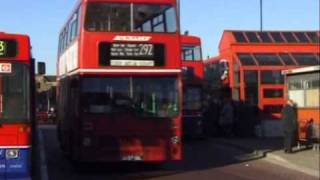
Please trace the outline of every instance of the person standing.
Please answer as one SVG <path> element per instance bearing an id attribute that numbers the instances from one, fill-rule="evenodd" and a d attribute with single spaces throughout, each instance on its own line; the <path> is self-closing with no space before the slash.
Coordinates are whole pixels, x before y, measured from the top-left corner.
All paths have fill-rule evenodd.
<path id="1" fill-rule="evenodd" d="M 287 102 L 286 106 L 283 108 L 282 113 L 282 119 L 284 127 L 284 152 L 287 153 L 292 153 L 292 148 L 294 145 L 296 140 L 297 124 L 297 112 L 296 110 L 294 101 L 293 101 L 289 99 Z"/>

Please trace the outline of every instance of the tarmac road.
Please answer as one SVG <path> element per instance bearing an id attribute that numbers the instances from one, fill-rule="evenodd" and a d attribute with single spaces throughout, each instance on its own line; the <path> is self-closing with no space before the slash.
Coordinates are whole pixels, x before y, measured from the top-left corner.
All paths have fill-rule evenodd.
<path id="1" fill-rule="evenodd" d="M 161 166 L 157 166 L 137 164 L 90 164 L 80 167 L 75 167 L 63 154 L 60 150 L 57 142 L 55 126 L 40 126 L 40 134 L 41 132 L 44 140 L 45 153 L 47 164 L 47 172 L 42 172 L 47 174 L 50 180 L 139 180 L 207 180 L 211 180 L 215 179 L 220 180 L 254 180 L 258 179 L 275 180 L 316 180 L 316 178 L 270 163 L 262 159 L 256 159 L 252 156 L 243 152 L 228 146 L 217 144 L 212 141 L 195 141 L 186 143 L 184 147 L 184 160 L 180 162 L 173 162 L 167 163 Z"/>

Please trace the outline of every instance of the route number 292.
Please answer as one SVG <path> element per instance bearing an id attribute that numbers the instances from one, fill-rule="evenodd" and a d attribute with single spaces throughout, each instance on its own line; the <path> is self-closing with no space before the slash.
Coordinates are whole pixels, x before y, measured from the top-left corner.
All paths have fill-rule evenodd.
<path id="1" fill-rule="evenodd" d="M 6 47 L 6 43 L 4 41 L 0 41 L 0 54 L 1 56 L 5 55 Z"/>

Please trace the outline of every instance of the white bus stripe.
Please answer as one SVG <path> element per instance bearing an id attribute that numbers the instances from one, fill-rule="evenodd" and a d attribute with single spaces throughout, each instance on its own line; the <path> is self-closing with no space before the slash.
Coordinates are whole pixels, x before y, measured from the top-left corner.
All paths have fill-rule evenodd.
<path id="1" fill-rule="evenodd" d="M 38 141 L 38 147 L 40 154 L 40 172 L 41 180 L 49 180 L 47 164 L 47 161 L 45 153 L 44 142 L 42 130 L 37 127 Z"/>
<path id="2" fill-rule="evenodd" d="M 31 146 L 0 146 L 0 149 L 26 149 L 31 148 Z"/>

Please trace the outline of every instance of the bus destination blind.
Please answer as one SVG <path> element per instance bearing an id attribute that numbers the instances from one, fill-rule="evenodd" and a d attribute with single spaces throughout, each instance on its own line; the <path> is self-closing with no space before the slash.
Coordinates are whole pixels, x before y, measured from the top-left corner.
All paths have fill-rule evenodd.
<path id="1" fill-rule="evenodd" d="M 130 66 L 149 67 L 164 66 L 164 46 L 161 44 L 151 44 L 129 43 L 101 43 L 99 49 L 100 50 L 99 55 L 99 61 L 100 65 L 107 66 Z"/>

